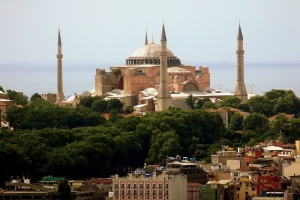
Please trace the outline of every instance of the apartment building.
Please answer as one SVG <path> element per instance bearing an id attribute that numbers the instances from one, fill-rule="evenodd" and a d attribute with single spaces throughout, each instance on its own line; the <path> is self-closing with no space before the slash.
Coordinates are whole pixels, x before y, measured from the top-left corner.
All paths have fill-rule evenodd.
<path id="1" fill-rule="evenodd" d="M 112 177 L 113 183 L 113 200 L 162 200 L 183 199 L 187 199 L 187 176 L 183 174 L 178 171 L 172 171 L 168 172 L 164 171 L 159 175 L 155 172 L 152 174 L 131 173 L 124 177 L 120 177 L 116 175 Z"/>

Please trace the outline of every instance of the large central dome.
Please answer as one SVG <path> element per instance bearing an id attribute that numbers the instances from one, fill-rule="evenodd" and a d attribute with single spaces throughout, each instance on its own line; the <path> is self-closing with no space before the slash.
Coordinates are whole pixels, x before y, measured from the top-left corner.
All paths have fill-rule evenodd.
<path id="1" fill-rule="evenodd" d="M 131 56 L 127 59 L 126 60 L 126 64 L 129 65 L 150 65 L 148 64 L 159 65 L 160 63 L 160 58 L 161 46 L 157 44 L 156 45 L 153 41 L 149 44 L 146 44 L 142 46 L 135 50 Z M 181 62 L 179 58 L 177 58 L 168 48 L 168 66 L 174 66 L 181 65 Z"/>
<path id="2" fill-rule="evenodd" d="M 134 52 L 131 56 L 132 57 L 158 57 L 160 56 L 161 46 L 157 44 L 153 43 L 151 43 L 147 45 L 144 45 L 140 47 L 136 50 Z M 168 57 L 174 57 L 174 55 L 168 48 Z"/>

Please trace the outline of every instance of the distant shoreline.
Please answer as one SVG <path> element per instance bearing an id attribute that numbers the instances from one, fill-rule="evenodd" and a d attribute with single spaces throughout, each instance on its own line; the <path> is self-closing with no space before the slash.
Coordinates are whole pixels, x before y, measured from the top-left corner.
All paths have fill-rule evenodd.
<path id="1" fill-rule="evenodd" d="M 245 61 L 245 83 L 248 93 L 250 89 L 248 85 L 252 84 L 252 90 L 254 94 L 262 95 L 266 92 L 272 89 L 281 89 L 294 91 L 297 96 L 300 97 L 300 62 L 287 62 L 269 63 L 265 62 L 257 63 L 252 62 L 246 63 Z M 29 97 L 35 93 L 43 94 L 52 93 L 56 93 L 56 72 L 57 68 L 56 64 L 36 64 L 32 65 L 28 64 L 0 64 L 1 73 L 0 74 L 0 84 L 6 91 L 8 89 L 22 92 Z M 84 65 L 82 64 L 72 65 L 68 63 L 63 63 L 63 84 L 65 96 L 77 93 L 78 94 L 94 89 L 94 79 L 96 68 L 103 66 L 99 65 L 89 64 Z M 235 63 L 220 62 L 219 64 L 208 64 L 211 76 L 211 87 L 216 89 L 216 86 L 221 85 L 221 90 L 225 92 L 233 92 L 235 87 L 236 79 L 236 67 Z M 107 72 L 109 71 L 109 67 L 104 67 Z M 195 66 L 198 69 L 200 65 Z"/>

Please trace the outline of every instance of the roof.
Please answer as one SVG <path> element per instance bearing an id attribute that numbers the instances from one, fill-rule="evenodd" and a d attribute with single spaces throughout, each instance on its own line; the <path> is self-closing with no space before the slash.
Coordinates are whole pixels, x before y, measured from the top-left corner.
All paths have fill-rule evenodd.
<path id="1" fill-rule="evenodd" d="M 158 91 L 154 88 L 150 87 L 148 88 L 147 88 L 143 91 L 146 92 L 151 95 L 152 95 L 156 92 Z"/>
<path id="2" fill-rule="evenodd" d="M 112 182 L 113 182 L 111 178 L 94 178 L 87 180 L 88 182 L 96 184 L 112 184 Z"/>
<path id="3" fill-rule="evenodd" d="M 147 104 L 139 104 L 135 106 L 133 107 L 135 108 L 139 108 L 147 106 Z"/>
<path id="4" fill-rule="evenodd" d="M 161 47 L 159 44 L 155 44 L 153 41 L 152 43 L 145 45 L 142 46 L 135 50 L 130 57 L 155 57 L 159 58 L 160 57 Z M 168 49 L 167 48 L 168 53 L 168 57 L 175 57 L 173 53 L 173 52 Z"/>
<path id="5" fill-rule="evenodd" d="M 222 180 L 218 181 L 218 183 L 223 185 L 228 183 L 232 180 Z"/>
<path id="6" fill-rule="evenodd" d="M 283 148 L 275 146 L 266 146 L 268 147 L 264 147 L 263 150 L 272 151 L 282 151 L 283 149 Z"/>
<path id="7" fill-rule="evenodd" d="M 187 182 L 187 186 L 194 187 L 199 187 L 202 185 L 200 183 L 192 182 Z"/>
<path id="8" fill-rule="evenodd" d="M 43 177 L 41 182 L 48 181 L 58 181 L 62 180 L 62 177 Z"/>
<path id="9" fill-rule="evenodd" d="M 232 111 L 237 112 L 244 117 L 245 117 L 249 115 L 250 115 L 250 113 L 242 111 L 238 109 L 230 107 L 229 110 Z"/>
<path id="10" fill-rule="evenodd" d="M 275 115 L 268 118 L 268 120 L 272 122 L 273 121 L 275 120 L 278 115 Z M 294 114 L 284 114 L 286 118 L 290 119 L 294 117 Z"/>

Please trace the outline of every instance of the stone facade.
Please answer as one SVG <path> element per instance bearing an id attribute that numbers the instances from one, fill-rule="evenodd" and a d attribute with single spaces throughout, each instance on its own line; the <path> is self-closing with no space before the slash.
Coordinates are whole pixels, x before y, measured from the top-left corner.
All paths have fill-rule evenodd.
<path id="1" fill-rule="evenodd" d="M 41 97 L 47 101 L 51 103 L 55 103 L 56 101 L 56 94 L 53 94 L 49 93 L 47 94 L 41 94 Z"/>
<path id="2" fill-rule="evenodd" d="M 114 194 L 113 195 L 113 200 L 132 199 L 140 200 L 153 199 L 151 200 L 167 199 L 171 200 L 174 199 L 187 199 L 187 180 L 186 175 L 179 173 L 168 173 L 165 171 L 161 175 L 156 175 L 155 171 L 151 177 L 147 177 L 143 174 L 130 174 L 126 177 L 119 177 L 116 175 L 112 178 L 113 182 L 113 186 L 112 190 Z"/>

